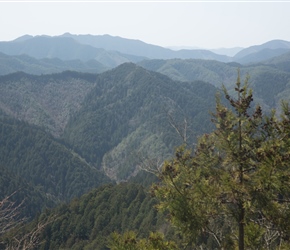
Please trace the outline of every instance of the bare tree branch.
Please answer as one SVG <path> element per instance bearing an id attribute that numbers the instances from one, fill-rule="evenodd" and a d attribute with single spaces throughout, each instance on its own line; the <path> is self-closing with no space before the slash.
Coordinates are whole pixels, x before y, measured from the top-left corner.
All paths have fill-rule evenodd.
<path id="1" fill-rule="evenodd" d="M 15 201 L 11 201 L 11 197 L 17 193 L 19 191 L 14 191 L 11 195 L 7 196 L 2 200 L 0 202 L 0 235 L 4 234 L 5 233 L 17 225 L 18 225 L 26 220 L 26 218 L 18 218 L 21 211 L 21 207 L 22 207 L 25 201 L 26 200 L 22 200 L 18 205 Z"/>

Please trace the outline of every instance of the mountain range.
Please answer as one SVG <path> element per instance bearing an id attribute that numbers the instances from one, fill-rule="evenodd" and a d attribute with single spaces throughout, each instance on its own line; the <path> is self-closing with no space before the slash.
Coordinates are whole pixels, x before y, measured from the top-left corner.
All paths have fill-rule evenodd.
<path id="1" fill-rule="evenodd" d="M 114 69 L 98 75 L 86 73 L 66 72 L 56 74 L 36 76 L 23 73 L 15 73 L 0 77 L 1 97 L 0 108 L 12 116 L 43 128 L 49 133 L 62 140 L 67 145 L 84 158 L 93 166 L 107 171 L 107 175 L 116 180 L 125 179 L 136 170 L 138 163 L 138 153 L 145 157 L 159 157 L 162 161 L 171 154 L 173 148 L 182 142 L 169 123 L 169 114 L 177 120 L 186 118 L 192 124 L 191 128 L 197 135 L 210 129 L 208 125 L 209 116 L 207 110 L 214 106 L 214 95 L 217 89 L 210 84 L 199 81 L 190 83 L 174 81 L 164 75 L 150 71 L 131 63 L 125 63 Z"/>
<path id="2" fill-rule="evenodd" d="M 33 57 L 29 56 L 25 54 L 11 56 L 0 52 L 0 75 L 4 75 L 20 71 L 30 74 L 40 75 L 42 74 L 59 73 L 68 70 L 81 72 L 96 73 L 101 73 L 111 68 L 105 66 L 99 62 L 93 59 L 88 61 L 84 62 L 79 59 L 73 60 L 62 60 L 56 57 L 54 58 L 47 58 L 37 59 Z"/>
<path id="3" fill-rule="evenodd" d="M 1 100 L 0 108 L 8 115 L 44 129 L 48 133 L 59 139 L 67 146 L 86 161 L 90 165 L 105 172 L 111 179 L 119 181 L 136 174 L 140 168 L 139 158 L 157 158 L 161 161 L 170 156 L 175 146 L 182 143 L 170 121 L 173 115 L 178 122 L 187 119 L 191 124 L 191 130 L 195 132 L 195 136 L 210 130 L 208 111 L 214 107 L 214 94 L 224 85 L 230 90 L 234 85 L 239 67 L 242 79 L 250 74 L 250 83 L 256 95 L 255 102 L 261 104 L 266 112 L 274 108 L 279 109 L 281 99 L 288 99 L 290 75 L 288 68 L 290 57 L 289 52 L 258 63 L 242 64 L 235 62 L 221 62 L 216 60 L 192 59 L 151 59 L 141 60 L 136 63 L 128 62 L 112 69 L 91 58 L 86 62 L 88 54 L 82 52 L 100 50 L 92 46 L 104 46 L 108 49 L 114 48 L 114 43 L 109 43 L 111 36 L 77 36 L 65 34 L 59 37 L 40 37 L 24 36 L 11 42 L 1 43 L 0 48 L 4 44 L 7 50 L 15 54 L 25 51 L 31 51 L 31 55 L 37 55 L 37 59 L 27 55 L 7 55 L 1 52 L 2 63 L 10 73 L 0 77 Z M 262 55 L 265 50 L 283 50 L 288 46 L 288 42 L 278 40 L 240 51 L 236 56 L 243 59 L 257 53 Z M 79 50 L 69 57 L 69 49 L 62 51 L 62 47 L 67 41 L 74 50 L 80 45 Z M 135 43 L 140 46 L 147 46 L 143 42 L 130 40 L 132 52 Z M 36 54 L 42 49 L 40 41 L 44 41 L 42 54 Z M 20 72 L 12 73 L 16 69 L 22 69 L 28 73 Z M 122 45 L 128 40 L 119 38 L 115 42 L 120 40 Z M 141 52 L 134 57 L 143 58 Z M 49 73 L 43 76 L 42 69 Z M 50 58 L 53 53 L 58 57 Z M 279 49 L 280 44 L 285 47 Z M 68 69 L 72 71 L 62 71 Z M 78 58 L 79 53 L 82 57 Z"/>
<path id="4" fill-rule="evenodd" d="M 290 100 L 290 42 L 276 40 L 242 49 L 236 47 L 236 54 L 227 49 L 223 55 L 207 50 L 193 49 L 173 50 L 135 40 L 109 36 L 77 35 L 66 33 L 57 37 L 25 35 L 11 42 L 0 42 L 0 174 L 1 199 L 15 193 L 12 198 L 20 204 L 24 200 L 22 212 L 19 217 L 34 221 L 16 232 L 11 231 L 11 239 L 18 233 L 29 229 L 47 218 L 57 217 L 39 236 L 40 249 L 107 249 L 107 237 L 114 231 L 139 230 L 142 237 L 152 230 L 159 230 L 171 237 L 164 215 L 158 215 L 153 207 L 156 203 L 153 197 L 149 197 L 147 187 L 150 183 L 158 181 L 155 176 L 141 169 L 160 169 L 164 160 L 172 157 L 176 148 L 183 144 L 193 148 L 199 135 L 212 131 L 211 114 L 215 107 L 216 95 L 224 85 L 231 94 L 236 82 L 238 69 L 243 80 L 249 76 L 249 83 L 254 95 L 254 105 L 260 103 L 264 112 L 270 112 L 274 107 L 278 112 L 282 100 Z M 0 234 L 0 249 L 3 242 Z"/>
<path id="5" fill-rule="evenodd" d="M 0 74 L 6 74 L 12 72 L 12 70 L 27 70 L 27 73 L 51 73 L 57 64 L 60 70 L 74 70 L 78 68 L 82 71 L 98 73 L 110 68 L 115 67 L 125 62 L 131 62 L 136 63 L 148 59 L 194 59 L 213 60 L 223 62 L 236 62 L 244 64 L 255 63 L 284 54 L 290 50 L 290 42 L 281 40 L 273 40 L 260 45 L 256 45 L 246 48 L 212 50 L 198 49 L 189 49 L 173 50 L 159 46 L 145 43 L 139 40 L 129 39 L 107 35 L 75 35 L 67 33 L 62 35 L 53 37 L 47 36 L 32 36 L 26 35 L 9 42 L 0 42 L 0 52 L 6 54 L 6 58 L 2 53 L 0 57 L 0 65 L 3 65 Z M 30 64 L 26 61 L 32 61 L 36 59 L 40 60 L 38 67 L 26 68 Z M 24 54 L 35 59 L 19 56 Z M 234 51 L 238 51 L 234 56 Z M 229 53 L 233 56 L 225 55 Z M 224 51 L 224 56 L 221 52 Z M 12 58 L 7 56 L 13 56 Z M 216 51 L 217 53 L 211 52 Z"/>

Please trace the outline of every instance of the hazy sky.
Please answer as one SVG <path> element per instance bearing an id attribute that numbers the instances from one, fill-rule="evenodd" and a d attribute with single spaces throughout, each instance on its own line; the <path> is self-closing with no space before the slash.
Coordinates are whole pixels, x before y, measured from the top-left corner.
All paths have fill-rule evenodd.
<path id="1" fill-rule="evenodd" d="M 108 34 L 133 39 L 138 39 L 148 43 L 164 46 L 195 46 L 203 48 L 244 47 L 263 43 L 275 39 L 281 39 L 290 41 L 290 1 L 186 1 L 77 1 L 0 1 L 0 41 L 9 41 L 25 34 L 36 35 L 60 35 L 66 32 L 74 34 L 88 34 L 99 35 Z"/>

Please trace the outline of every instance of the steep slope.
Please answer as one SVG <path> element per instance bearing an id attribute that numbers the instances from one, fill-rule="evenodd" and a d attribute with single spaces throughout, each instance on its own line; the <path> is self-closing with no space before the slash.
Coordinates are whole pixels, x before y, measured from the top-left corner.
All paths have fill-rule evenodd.
<path id="1" fill-rule="evenodd" d="M 109 181 L 102 172 L 90 166 L 80 157 L 75 153 L 67 148 L 62 144 L 57 141 L 50 135 L 38 128 L 8 117 L 2 113 L 0 120 L 0 163 L 4 166 L 13 174 L 19 176 L 32 185 L 43 192 L 49 197 L 53 197 L 55 201 L 61 201 L 68 200 L 74 197 L 79 196 L 91 189 Z"/>
<path id="2" fill-rule="evenodd" d="M 23 73 L 15 73 L 8 75 L 0 76 L 0 109 L 17 118 L 42 127 L 54 135 L 59 136 L 62 132 L 71 114 L 77 111 L 80 107 L 80 105 L 86 95 L 94 86 L 96 75 L 73 72 L 65 72 L 57 74 L 36 76 Z"/>
<path id="3" fill-rule="evenodd" d="M 270 110 L 274 108 L 279 111 L 281 107 L 281 100 L 290 101 L 290 71 L 283 71 L 276 68 L 265 65 L 258 65 L 254 67 L 248 67 L 247 69 L 251 78 L 252 87 L 254 91 L 255 95 L 260 103 L 263 107 L 265 111 Z"/>
<path id="4" fill-rule="evenodd" d="M 93 59 L 96 60 L 107 67 L 114 67 L 122 63 L 131 61 L 135 62 L 144 59 L 143 57 L 139 57 L 130 55 L 126 55 L 119 53 L 121 52 L 107 51 L 100 48 L 96 48 L 89 45 L 80 44 L 72 38 L 64 37 L 37 36 L 29 39 L 24 39 L 16 40 L 9 42 L 0 42 L 0 52 L 10 55 L 19 55 L 24 54 L 28 55 L 37 59 L 46 58 L 58 58 L 62 60 L 77 60 L 88 61 Z"/>
<path id="5" fill-rule="evenodd" d="M 13 220 L 7 220 L 7 224 L 10 222 L 14 223 L 13 226 L 18 222 L 25 220 L 28 221 L 34 218 L 38 214 L 42 212 L 44 208 L 52 207 L 56 205 L 56 201 L 52 199 L 42 192 L 36 187 L 29 183 L 24 179 L 8 169 L 2 165 L 0 165 L 0 169 L 1 173 L 0 178 L 0 199 L 1 203 L 6 197 L 8 202 L 5 204 L 9 204 L 12 206 L 10 208 L 15 210 L 14 214 L 10 214 L 13 218 Z M 5 206 L 2 202 L 1 206 L 1 212 Z M 1 217 L 1 230 L 3 227 L 3 221 Z M 0 236 L 2 233 L 0 230 Z"/>
<path id="6" fill-rule="evenodd" d="M 8 74 L 20 71 L 30 74 L 38 75 L 42 74 L 59 73 L 63 71 L 69 71 L 67 70 L 75 71 L 93 73 L 98 73 L 103 72 L 108 69 L 108 68 L 103 65 L 96 60 L 92 60 L 85 62 L 78 60 L 63 61 L 57 58 L 36 59 L 27 55 L 11 56 L 1 53 L 0 54 L 0 75 Z"/>
<path id="7" fill-rule="evenodd" d="M 170 230 L 170 226 L 165 222 L 164 216 L 158 214 L 154 206 L 156 203 L 155 199 L 151 197 L 143 187 L 137 184 L 122 183 L 118 185 L 105 185 L 86 194 L 79 198 L 74 200 L 68 204 L 64 204 L 52 210 L 46 212 L 40 215 L 39 219 L 35 220 L 30 226 L 36 225 L 48 217 L 54 216 L 55 220 L 48 224 L 39 236 L 39 245 L 36 249 L 64 249 L 103 250 L 107 249 L 108 240 L 111 233 L 116 232 L 123 233 L 130 230 L 135 230 L 139 237 L 147 237 L 150 231 L 162 230 L 165 234 Z"/>
<path id="8" fill-rule="evenodd" d="M 188 125 L 187 132 L 191 137 L 189 143 L 193 142 L 195 136 L 210 129 L 209 120 L 209 110 L 214 107 L 216 89 L 209 84 L 203 82 L 185 83 L 173 81 L 163 75 L 148 71 L 136 65 L 126 63 L 113 70 L 98 75 L 95 86 L 88 95 L 81 108 L 70 120 L 64 132 L 63 139 L 88 161 L 98 166 L 102 166 L 110 177 L 117 180 L 124 179 L 133 174 L 142 159 L 151 158 L 162 160 L 171 154 L 175 146 L 180 145 L 182 140 L 170 124 L 170 116 L 174 122 L 181 130 L 184 125 L 184 121 L 186 117 Z"/>

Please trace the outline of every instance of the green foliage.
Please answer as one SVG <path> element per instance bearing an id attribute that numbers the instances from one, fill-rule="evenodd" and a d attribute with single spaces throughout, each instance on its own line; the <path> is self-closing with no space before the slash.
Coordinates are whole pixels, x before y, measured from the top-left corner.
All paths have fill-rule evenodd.
<path id="1" fill-rule="evenodd" d="M 128 231 L 121 235 L 117 233 L 113 233 L 111 237 L 112 237 L 111 241 L 109 243 L 109 248 L 112 250 L 175 250 L 179 249 L 176 244 L 172 241 L 166 241 L 165 242 L 164 237 L 165 236 L 160 233 L 153 233 L 151 232 L 148 238 L 140 239 L 138 239 L 136 234 L 132 231 Z"/>
<path id="2" fill-rule="evenodd" d="M 277 57 L 272 58 L 264 62 L 264 64 L 271 65 L 271 66 L 287 72 L 289 72 L 290 70 L 289 62 L 290 60 L 290 52 L 286 53 Z"/>
<path id="3" fill-rule="evenodd" d="M 128 180 L 128 182 L 133 183 L 138 183 L 146 187 L 149 187 L 154 183 L 158 182 L 158 180 L 157 176 L 153 173 L 143 170 L 144 171 L 139 171 L 137 175 L 132 177 Z"/>
<path id="4" fill-rule="evenodd" d="M 169 232 L 169 227 L 160 213 L 159 216 L 154 208 L 156 200 L 149 196 L 144 188 L 137 184 L 122 183 L 118 185 L 108 184 L 91 191 L 78 199 L 74 199 L 68 204 L 63 204 L 52 210 L 48 210 L 42 214 L 27 227 L 30 228 L 39 223 L 45 222 L 49 218 L 53 217 L 54 219 L 51 223 L 46 226 L 39 238 L 40 245 L 37 249 L 92 249 L 96 250 L 101 249 L 107 249 L 108 239 L 112 232 L 124 233 L 131 230 L 138 230 L 138 236 L 142 237 L 146 237 L 152 229 L 155 231 L 162 228 L 165 233 Z M 158 235 L 158 241 L 162 239 Z"/>
<path id="5" fill-rule="evenodd" d="M 6 168 L 0 165 L 0 173 L 1 171 L 0 180 L 0 191 L 1 189 L 0 197 L 1 203 L 5 198 L 9 197 L 9 202 L 13 203 L 12 209 L 17 208 L 11 215 L 14 221 L 27 221 L 31 220 L 38 214 L 46 207 L 51 207 L 56 205 L 56 201 L 52 199 L 42 192 L 36 187 L 32 185 L 22 178 L 14 173 L 10 171 Z M 0 210 L 3 209 L 0 203 Z M 1 235 L 1 229 L 0 232 Z"/>
<path id="6" fill-rule="evenodd" d="M 278 110 L 280 107 L 280 103 L 283 98 L 289 101 L 289 84 L 290 80 L 289 65 L 289 52 L 281 56 L 265 62 L 257 64 L 246 65 L 242 65 L 235 63 L 224 63 L 216 61 L 206 60 L 183 60 L 179 59 L 163 60 L 149 60 L 138 63 L 143 67 L 164 74 L 175 80 L 188 81 L 193 81 L 200 80 L 211 83 L 213 85 L 219 88 L 224 84 L 231 93 L 235 87 L 236 69 L 240 68 L 242 78 L 248 75 L 251 75 L 251 85 L 255 93 L 256 101 L 260 103 L 265 112 L 274 108 Z"/>
<path id="7" fill-rule="evenodd" d="M 68 70 L 76 71 L 80 72 L 97 73 L 107 70 L 107 68 L 99 62 L 95 60 L 92 60 L 85 62 L 78 60 L 63 61 L 58 58 L 47 58 L 37 59 L 24 54 L 16 56 L 8 55 L 0 53 L 0 75 L 4 75 L 13 73 L 21 71 L 30 74 L 38 75 L 45 74 L 59 73 Z"/>
<path id="8" fill-rule="evenodd" d="M 123 64 L 117 68 L 99 75 L 94 89 L 90 92 L 85 100 L 81 109 L 70 120 L 64 132 L 63 139 L 90 163 L 98 166 L 102 165 L 108 175 L 113 179 L 122 180 L 126 179 L 132 175 L 140 161 L 139 154 L 146 158 L 158 158 L 162 160 L 172 154 L 172 149 L 176 146 L 181 144 L 181 139 L 169 122 L 169 113 L 180 126 L 185 118 L 191 126 L 187 132 L 191 137 L 189 143 L 193 142 L 197 133 L 205 132 L 211 129 L 208 112 L 214 101 L 210 94 L 214 95 L 216 89 L 212 86 L 203 82 L 183 83 L 173 81 L 163 75 L 151 72 L 132 64 Z"/>
<path id="9" fill-rule="evenodd" d="M 217 87 L 220 87 L 223 82 L 227 86 L 235 79 L 236 73 L 236 67 L 241 67 L 242 71 L 244 67 L 241 65 L 234 65 L 211 60 L 191 59 L 184 60 L 178 59 L 171 59 L 169 60 L 149 60 L 143 61 L 138 64 L 147 69 L 153 70 L 168 76 L 174 80 L 183 81 L 201 81 L 208 82 L 212 84 Z"/>
<path id="10" fill-rule="evenodd" d="M 55 201 L 72 199 L 74 196 L 79 196 L 91 189 L 109 181 L 109 179 L 100 171 L 91 167 L 81 158 L 76 154 L 57 141 L 49 134 L 38 128 L 8 117 L 4 115 L 0 116 L 0 160 L 2 165 L 12 174 L 17 178 L 21 178 L 25 182 L 29 183 L 34 187 L 43 192 L 49 197 L 54 197 Z M 13 186 L 11 182 L 9 190 L 1 194 L 1 197 L 9 192 L 13 192 L 21 187 Z M 4 177 L 2 180 L 5 181 Z"/>
<path id="11" fill-rule="evenodd" d="M 237 99 L 231 98 L 224 88 L 225 97 L 233 108 L 229 109 L 217 99 L 216 111 L 213 115 L 213 121 L 217 130 L 201 136 L 193 153 L 185 148 L 178 148 L 174 160 L 165 162 L 160 176 L 161 183 L 153 186 L 153 191 L 160 201 L 159 209 L 170 211 L 170 221 L 177 227 L 188 242 L 196 246 L 205 246 L 209 248 L 242 249 L 257 249 L 274 248 L 282 244 L 289 244 L 290 227 L 288 223 L 290 212 L 289 202 L 290 186 L 290 174 L 289 169 L 290 157 L 289 144 L 290 114 L 288 105 L 283 102 L 283 113 L 280 119 L 276 117 L 275 112 L 268 116 L 263 115 L 259 106 L 250 114 L 250 105 L 252 101 L 252 93 L 248 88 L 247 81 L 241 86 L 239 76 L 235 90 Z"/>
<path id="12" fill-rule="evenodd" d="M 71 115 L 79 109 L 81 103 L 86 95 L 94 85 L 96 75 L 68 71 L 57 74 L 35 76 L 20 72 L 3 76 L 0 76 L 0 93 L 1 103 L 0 108 L 6 113 L 27 122 L 44 128 L 55 136 L 60 136 Z"/>

